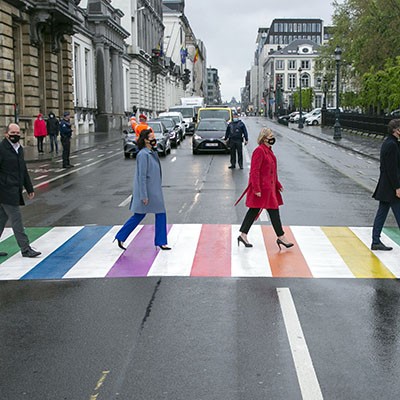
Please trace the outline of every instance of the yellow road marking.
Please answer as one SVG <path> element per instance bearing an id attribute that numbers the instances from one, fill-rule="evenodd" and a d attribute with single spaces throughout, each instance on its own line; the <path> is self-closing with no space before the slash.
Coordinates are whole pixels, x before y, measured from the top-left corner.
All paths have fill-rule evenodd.
<path id="1" fill-rule="evenodd" d="M 96 386 L 94 390 L 95 393 L 91 395 L 90 400 L 97 400 L 99 393 L 98 393 L 106 378 L 110 371 L 102 371 L 102 374 L 96 385 Z"/>
<path id="2" fill-rule="evenodd" d="M 356 278 L 380 278 L 395 279 L 395 277 L 375 255 L 365 245 L 348 227 L 322 227 L 321 228 L 338 252 Z"/>

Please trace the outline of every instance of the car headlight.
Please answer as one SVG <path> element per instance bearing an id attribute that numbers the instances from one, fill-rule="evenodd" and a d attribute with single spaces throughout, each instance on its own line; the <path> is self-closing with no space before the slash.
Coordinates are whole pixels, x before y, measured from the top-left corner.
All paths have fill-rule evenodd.
<path id="1" fill-rule="evenodd" d="M 200 140 L 203 138 L 197 134 L 194 134 L 193 138 L 196 140 Z"/>

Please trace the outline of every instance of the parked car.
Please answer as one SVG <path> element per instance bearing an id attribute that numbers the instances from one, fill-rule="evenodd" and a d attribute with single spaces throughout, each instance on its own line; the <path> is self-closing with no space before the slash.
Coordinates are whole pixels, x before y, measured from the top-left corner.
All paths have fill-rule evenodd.
<path id="1" fill-rule="evenodd" d="M 159 114 L 158 118 L 162 118 L 166 117 L 170 118 L 172 117 L 176 120 L 180 127 L 181 133 L 181 140 L 185 140 L 184 139 L 186 135 L 186 125 L 183 117 L 181 112 L 174 112 L 170 111 L 172 112 L 164 112 Z"/>
<path id="2" fill-rule="evenodd" d="M 130 128 L 128 129 L 130 130 L 124 130 L 123 147 L 125 159 L 126 158 L 136 157 L 137 154 L 139 150 L 138 150 L 135 131 Z"/>
<path id="3" fill-rule="evenodd" d="M 226 133 L 227 123 L 225 119 L 217 118 L 202 118 L 198 124 L 195 130 L 194 134 L 192 138 L 192 150 L 193 154 L 197 154 L 201 152 L 216 152 L 231 153 L 228 145 L 224 139 L 225 133 Z"/>
<path id="4" fill-rule="evenodd" d="M 296 116 L 298 121 L 299 115 L 300 113 L 297 111 L 290 113 L 289 116 L 289 122 L 294 123 L 292 122 L 296 122 L 295 121 Z"/>
<path id="5" fill-rule="evenodd" d="M 308 125 L 314 125 L 312 126 L 320 125 L 321 123 L 321 118 L 322 116 L 321 111 L 319 114 L 310 116 L 305 119 L 305 124 Z"/>
<path id="6" fill-rule="evenodd" d="M 278 117 L 278 123 L 288 126 L 290 116 L 288 115 L 282 115 Z"/>
<path id="7" fill-rule="evenodd" d="M 176 148 L 181 142 L 180 126 L 178 125 L 172 117 L 170 118 L 164 117 L 162 118 L 152 120 L 154 121 L 158 121 L 162 122 L 169 131 L 169 135 L 171 144 L 171 146 Z"/>
<path id="8" fill-rule="evenodd" d="M 168 128 L 164 125 L 162 121 L 156 121 L 152 120 L 147 122 L 148 125 L 153 129 L 157 143 L 157 152 L 163 156 L 166 156 L 171 150 L 171 144 L 170 139 L 169 132 Z"/>

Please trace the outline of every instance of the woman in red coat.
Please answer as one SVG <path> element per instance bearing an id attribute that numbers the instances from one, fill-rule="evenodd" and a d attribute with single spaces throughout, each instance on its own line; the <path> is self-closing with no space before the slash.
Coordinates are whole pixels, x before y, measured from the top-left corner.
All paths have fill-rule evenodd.
<path id="1" fill-rule="evenodd" d="M 279 213 L 279 206 L 283 204 L 281 192 L 284 189 L 278 179 L 277 172 L 277 160 L 271 148 L 275 141 L 274 133 L 268 128 L 262 128 L 257 141 L 259 145 L 254 151 L 252 155 L 249 180 L 248 186 L 242 196 L 246 193 L 246 205 L 249 209 L 244 219 L 240 229 L 241 234 L 238 238 L 238 246 L 241 242 L 247 247 L 253 247 L 247 240 L 247 235 L 252 225 L 259 215 L 262 209 L 266 209 L 270 217 L 272 225 L 277 236 L 277 243 L 280 249 L 282 245 L 287 248 L 292 247 L 293 243 L 288 242 L 283 231 Z"/>
<path id="2" fill-rule="evenodd" d="M 45 136 L 47 136 L 47 130 L 45 121 L 43 119 L 43 114 L 39 113 L 36 120 L 34 122 L 34 135 L 37 139 L 37 145 L 38 151 L 39 153 L 43 153 L 43 141 Z"/>

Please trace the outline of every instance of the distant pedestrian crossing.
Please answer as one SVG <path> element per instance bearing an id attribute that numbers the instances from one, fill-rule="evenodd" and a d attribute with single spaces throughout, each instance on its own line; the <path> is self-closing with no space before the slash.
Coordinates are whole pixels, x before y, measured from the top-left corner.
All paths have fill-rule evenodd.
<path id="1" fill-rule="evenodd" d="M 263 225 L 253 225 L 249 235 L 253 248 L 238 246 L 237 240 L 239 225 L 208 224 L 176 224 L 168 226 L 168 241 L 172 251 L 161 251 L 154 246 L 154 225 L 139 225 L 125 243 L 127 250 L 122 252 L 113 240 L 120 226 L 78 226 L 26 228 L 33 247 L 42 252 L 39 258 L 23 258 L 10 228 L 6 228 L 0 240 L 0 250 L 8 252 L 8 257 L 0 257 L 0 280 L 66 279 L 144 277 L 151 276 L 217 277 L 265 277 L 288 278 L 381 278 L 394 279 L 400 277 L 400 231 L 396 228 L 385 228 L 382 242 L 394 248 L 391 252 L 370 251 L 371 227 L 338 227 L 292 226 L 285 227 L 286 237 L 296 245 L 292 248 L 279 250 L 272 227 Z"/>

